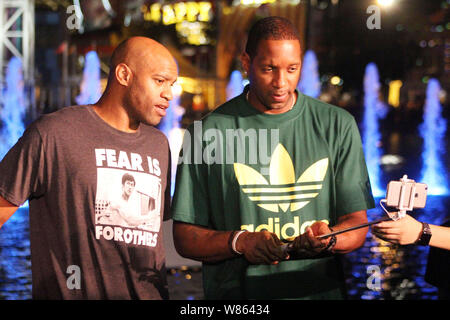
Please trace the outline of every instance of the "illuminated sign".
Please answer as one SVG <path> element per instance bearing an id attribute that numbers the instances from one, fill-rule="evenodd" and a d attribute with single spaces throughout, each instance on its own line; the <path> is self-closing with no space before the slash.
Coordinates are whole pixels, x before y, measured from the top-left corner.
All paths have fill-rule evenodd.
<path id="1" fill-rule="evenodd" d="M 208 23 L 212 20 L 213 15 L 212 10 L 212 6 L 210 2 L 197 2 L 192 1 L 188 2 L 180 2 L 173 4 L 168 4 L 162 5 L 159 3 L 154 3 L 150 5 L 142 5 L 141 10 L 145 21 L 151 21 L 155 23 L 161 23 L 165 25 L 175 25 L 177 33 L 188 43 L 194 45 L 205 45 L 211 43 L 210 39 L 206 35 L 205 31 L 208 27 Z"/>
<path id="2" fill-rule="evenodd" d="M 235 6 L 245 5 L 246 6 L 259 6 L 265 4 L 274 4 L 277 2 L 283 4 L 287 4 L 296 5 L 300 4 L 301 0 L 277 0 L 279 1 L 273 0 L 233 0 L 232 5 Z"/>
<path id="3" fill-rule="evenodd" d="M 179 3 L 162 5 L 159 3 L 155 3 L 148 6 L 144 4 L 141 9 L 145 21 L 152 21 L 156 23 L 163 23 L 164 25 L 168 25 L 185 22 L 208 22 L 212 20 L 212 6 L 210 2 L 177 2 Z"/>

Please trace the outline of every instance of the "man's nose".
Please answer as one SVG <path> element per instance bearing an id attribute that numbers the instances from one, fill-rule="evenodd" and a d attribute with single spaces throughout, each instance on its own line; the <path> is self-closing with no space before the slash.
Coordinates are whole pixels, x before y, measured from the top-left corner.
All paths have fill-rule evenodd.
<path id="1" fill-rule="evenodd" d="M 165 99 L 169 101 L 173 99 L 172 86 L 168 85 L 166 86 L 165 86 L 162 92 L 161 96 Z"/>
<path id="2" fill-rule="evenodd" d="M 273 80 L 273 86 L 277 88 L 281 88 L 285 86 L 286 82 L 286 76 L 284 72 L 280 71 L 279 71 L 275 73 Z"/>

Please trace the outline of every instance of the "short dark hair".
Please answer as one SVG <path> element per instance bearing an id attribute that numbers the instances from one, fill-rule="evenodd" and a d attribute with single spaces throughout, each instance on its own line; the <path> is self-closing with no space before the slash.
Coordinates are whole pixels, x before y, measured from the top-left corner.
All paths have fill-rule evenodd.
<path id="1" fill-rule="evenodd" d="M 252 60 L 256 55 L 257 48 L 260 40 L 301 40 L 297 30 L 291 22 L 287 19 L 282 17 L 274 16 L 270 16 L 259 20 L 253 25 L 249 31 L 248 38 L 246 46 L 245 51 L 249 56 Z"/>
<path id="2" fill-rule="evenodd" d="M 135 184 L 136 184 L 135 179 L 136 178 L 132 177 L 134 176 L 128 173 L 125 173 L 122 178 L 122 185 L 124 185 L 126 181 L 131 181 Z"/>

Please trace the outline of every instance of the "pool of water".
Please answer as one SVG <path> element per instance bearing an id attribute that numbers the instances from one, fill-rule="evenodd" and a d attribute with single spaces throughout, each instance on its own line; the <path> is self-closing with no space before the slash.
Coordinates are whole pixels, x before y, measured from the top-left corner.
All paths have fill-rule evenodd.
<path id="1" fill-rule="evenodd" d="M 344 256 L 344 268 L 347 281 L 349 299 L 378 300 L 405 300 L 428 299 L 437 299 L 437 288 L 427 283 L 424 278 L 426 271 L 429 247 L 411 245 L 403 246 L 391 244 L 373 236 L 369 229 L 365 244 L 359 249 Z M 450 204 L 450 197 L 434 196 L 428 196 L 426 209 L 415 210 L 411 215 L 420 221 L 424 221 L 433 224 L 439 225 L 450 219 L 450 215 L 446 209 Z M 376 209 L 368 210 L 368 217 L 369 221 L 377 220 L 385 215 L 379 204 Z M 375 271 L 380 274 L 374 275 Z"/>
<path id="2" fill-rule="evenodd" d="M 373 236 L 369 230 L 366 241 L 362 248 L 343 256 L 343 263 L 347 281 L 349 299 L 376 300 L 437 299 L 437 289 L 424 281 L 429 248 L 411 245 L 407 246 L 400 246 L 387 243 Z M 31 270 L 29 241 L 28 208 L 20 208 L 4 226 L 0 233 L 0 299 L 9 300 L 22 300 L 31 299 Z M 189 268 L 180 266 L 180 268 L 171 268 L 168 273 L 170 291 L 172 299 L 202 299 L 201 268 L 197 267 Z M 450 197 L 434 196 L 428 196 L 426 209 L 413 211 L 412 215 L 419 220 L 439 225 L 450 218 L 447 209 L 450 205 Z M 383 217 L 384 213 L 378 204 L 376 208 L 368 211 L 369 222 Z M 379 272 L 378 281 L 373 275 L 374 270 Z"/>

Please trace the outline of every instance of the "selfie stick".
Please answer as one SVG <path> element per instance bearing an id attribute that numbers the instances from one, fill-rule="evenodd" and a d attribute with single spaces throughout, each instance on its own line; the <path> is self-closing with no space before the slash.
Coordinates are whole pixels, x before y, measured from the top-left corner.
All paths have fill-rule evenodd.
<path id="1" fill-rule="evenodd" d="M 337 231 L 328 234 L 317 236 L 316 239 L 322 240 L 320 239 L 325 239 L 334 235 L 336 235 L 350 231 L 358 229 L 365 227 L 385 221 L 391 220 L 390 216 L 382 219 L 374 221 L 364 224 L 352 227 Z M 293 242 L 290 243 L 287 243 L 282 245 L 282 249 L 286 251 L 288 251 L 292 249 Z"/>
<path id="2" fill-rule="evenodd" d="M 381 206 L 388 215 L 388 217 L 375 221 L 360 225 L 352 227 L 316 237 L 318 239 L 325 239 L 334 235 L 340 234 L 346 232 L 358 229 L 372 225 L 384 221 L 392 220 L 396 221 L 406 216 L 406 211 L 412 211 L 414 206 L 415 184 L 413 184 L 409 199 L 408 206 L 403 205 L 404 201 L 406 186 L 407 182 L 414 182 L 414 180 L 407 179 L 407 175 L 404 175 L 400 180 L 402 183 L 400 192 L 399 207 L 398 205 L 399 212 L 388 212 L 382 204 L 387 202 L 386 198 L 380 201 Z"/>
<path id="3" fill-rule="evenodd" d="M 334 235 L 336 235 L 350 231 L 358 229 L 365 227 L 385 221 L 392 220 L 390 219 L 392 218 L 388 217 L 386 218 L 385 218 L 367 223 L 360 225 L 344 229 L 327 234 L 318 236 L 315 238 L 320 239 L 325 239 Z"/>
<path id="4" fill-rule="evenodd" d="M 408 208 L 403 205 L 404 201 L 406 187 L 406 183 L 409 182 L 413 182 L 415 181 L 413 180 L 408 179 L 406 174 L 400 180 L 402 183 L 401 187 L 399 205 L 398 209 L 399 209 L 398 213 L 391 217 L 393 220 L 397 220 L 404 217 L 406 215 L 406 211 L 412 211 L 414 206 L 414 200 L 415 190 L 416 188 L 415 183 L 413 183 L 412 189 L 410 195 L 409 204 Z"/>

